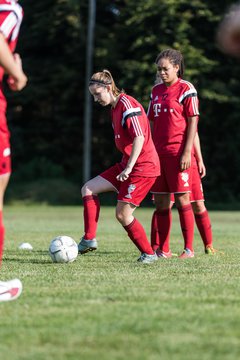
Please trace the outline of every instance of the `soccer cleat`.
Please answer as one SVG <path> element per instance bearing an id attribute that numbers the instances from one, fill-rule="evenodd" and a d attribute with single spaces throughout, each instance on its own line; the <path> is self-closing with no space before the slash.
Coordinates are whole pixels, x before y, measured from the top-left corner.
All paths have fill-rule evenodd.
<path id="1" fill-rule="evenodd" d="M 156 253 L 152 254 L 150 254 L 142 253 L 140 257 L 139 257 L 137 261 L 142 263 L 144 264 L 148 264 L 152 263 L 157 260 L 158 260 L 158 257 Z"/>
<path id="2" fill-rule="evenodd" d="M 219 252 L 218 250 L 214 249 L 212 245 L 207 245 L 205 248 L 205 254 L 210 255 L 216 255 L 216 253 L 223 254 L 223 252 Z"/>
<path id="3" fill-rule="evenodd" d="M 170 258 L 174 255 L 170 252 L 172 251 L 170 250 L 167 252 L 165 252 L 161 250 L 157 250 L 156 254 L 157 254 L 158 257 L 165 258 Z"/>
<path id="4" fill-rule="evenodd" d="M 183 252 L 179 257 L 179 258 L 184 259 L 189 258 L 193 258 L 194 256 L 194 252 L 187 248 L 186 249 L 185 248 Z"/>
<path id="5" fill-rule="evenodd" d="M 20 280 L 18 279 L 14 279 L 9 281 L 3 282 L 0 281 L 0 302 L 5 301 L 11 301 L 17 299 L 20 295 L 22 291 L 22 284 Z"/>
<path id="6" fill-rule="evenodd" d="M 90 251 L 92 251 L 96 250 L 98 246 L 97 244 L 97 240 L 95 238 L 91 240 L 85 240 L 83 237 L 78 245 L 78 252 L 82 254 L 84 254 Z"/>

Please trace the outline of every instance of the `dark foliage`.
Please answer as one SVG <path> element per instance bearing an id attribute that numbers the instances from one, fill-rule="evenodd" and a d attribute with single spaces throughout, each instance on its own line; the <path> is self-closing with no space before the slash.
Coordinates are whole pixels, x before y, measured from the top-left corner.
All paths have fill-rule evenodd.
<path id="1" fill-rule="evenodd" d="M 112 73 L 118 86 L 138 99 L 147 108 L 149 95 L 156 71 L 154 62 L 158 52 L 167 47 L 173 47 L 181 50 L 184 54 L 186 66 L 185 78 L 194 83 L 199 93 L 201 108 L 201 117 L 199 129 L 203 153 L 208 172 L 204 183 L 206 196 L 212 204 L 240 203 L 238 188 L 240 181 L 240 99 L 240 62 L 221 53 L 216 44 L 216 31 L 225 11 L 234 1 L 224 1 L 178 0 L 174 1 L 164 0 L 119 0 L 113 1 L 97 0 L 94 58 L 94 71 L 108 68 Z M 83 124 L 88 8 L 88 2 L 73 0 L 43 0 L 39 2 L 29 0 L 23 3 L 25 14 L 17 51 L 22 55 L 24 68 L 29 77 L 29 83 L 26 89 L 18 94 L 7 93 L 9 101 L 8 116 L 12 139 L 14 174 L 11 186 L 23 183 L 27 186 L 35 180 L 61 178 L 80 185 L 82 180 L 83 146 Z M 115 149 L 108 110 L 93 104 L 92 147 L 92 175 L 95 175 L 121 158 Z"/>

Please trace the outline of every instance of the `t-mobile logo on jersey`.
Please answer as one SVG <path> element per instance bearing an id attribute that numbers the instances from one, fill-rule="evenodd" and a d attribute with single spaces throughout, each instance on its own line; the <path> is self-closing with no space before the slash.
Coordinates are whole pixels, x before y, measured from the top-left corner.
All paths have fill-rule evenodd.
<path id="1" fill-rule="evenodd" d="M 119 133 L 118 135 L 117 133 L 115 136 L 115 139 L 119 139 L 120 137 Z"/>
<path id="2" fill-rule="evenodd" d="M 162 108 L 161 104 L 158 103 L 153 105 L 154 117 L 157 117 L 159 113 L 163 112 L 165 113 L 169 111 L 170 112 L 174 112 L 174 109 L 173 108 L 169 108 L 169 109 L 166 107 Z"/>
<path id="3" fill-rule="evenodd" d="M 161 104 L 159 103 L 157 103 L 153 105 L 154 117 L 157 117 L 158 115 L 161 111 Z"/>

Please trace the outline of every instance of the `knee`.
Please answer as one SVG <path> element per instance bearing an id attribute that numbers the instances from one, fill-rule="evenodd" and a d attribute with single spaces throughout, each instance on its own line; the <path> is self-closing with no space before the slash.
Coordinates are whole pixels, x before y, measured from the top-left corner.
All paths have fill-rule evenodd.
<path id="1" fill-rule="evenodd" d="M 126 223 L 125 222 L 125 217 L 123 212 L 116 210 L 116 215 L 115 213 L 116 218 L 118 221 L 119 222 L 122 224 Z"/>
<path id="2" fill-rule="evenodd" d="M 206 209 L 203 201 L 197 201 L 192 203 L 193 212 L 196 214 L 204 212 Z"/>
<path id="3" fill-rule="evenodd" d="M 175 194 L 175 203 L 177 208 L 185 206 L 190 204 L 190 198 L 188 193 L 183 193 L 185 194 Z"/>
<path id="4" fill-rule="evenodd" d="M 168 197 L 163 196 L 163 197 L 156 198 L 155 200 L 155 204 L 156 210 L 162 211 L 161 210 L 171 209 L 172 204 L 171 203 L 170 198 Z"/>
<path id="5" fill-rule="evenodd" d="M 91 190 L 89 184 L 90 186 L 89 182 L 86 182 L 81 189 L 81 193 L 82 197 L 89 195 L 92 195 L 93 193 Z"/>

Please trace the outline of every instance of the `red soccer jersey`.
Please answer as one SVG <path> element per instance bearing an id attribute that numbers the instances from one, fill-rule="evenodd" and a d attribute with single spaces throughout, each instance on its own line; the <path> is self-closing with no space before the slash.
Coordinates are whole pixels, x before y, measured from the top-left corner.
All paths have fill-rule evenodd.
<path id="1" fill-rule="evenodd" d="M 11 51 L 14 52 L 17 42 L 18 36 L 23 15 L 23 11 L 21 6 L 14 0 L 10 1 L 4 0 L 0 0 L 0 31 L 4 36 L 9 46 Z M 4 69 L 0 66 L 0 110 L 6 111 L 6 101 L 2 91 L 3 86 L 2 85 L 3 77 L 4 73 Z"/>
<path id="2" fill-rule="evenodd" d="M 142 150 L 136 162 L 132 171 L 132 175 L 151 177 L 158 176 L 160 173 L 160 168 L 159 159 L 153 143 L 148 119 L 142 105 L 135 99 L 125 94 L 121 94 L 115 108 L 111 109 L 112 124 L 114 131 L 116 147 L 123 154 L 122 165 L 125 167 L 128 161 L 132 150 L 133 139 L 138 136 L 144 136 L 145 139 Z"/>
<path id="3" fill-rule="evenodd" d="M 155 85 L 152 90 L 151 99 L 147 113 L 149 120 L 153 122 L 153 140 L 156 148 L 159 155 L 169 156 L 174 155 L 181 155 L 185 144 L 187 132 L 187 121 L 188 117 L 199 116 L 197 91 L 191 83 L 179 78 L 176 83 L 168 87 L 163 83 Z"/>

